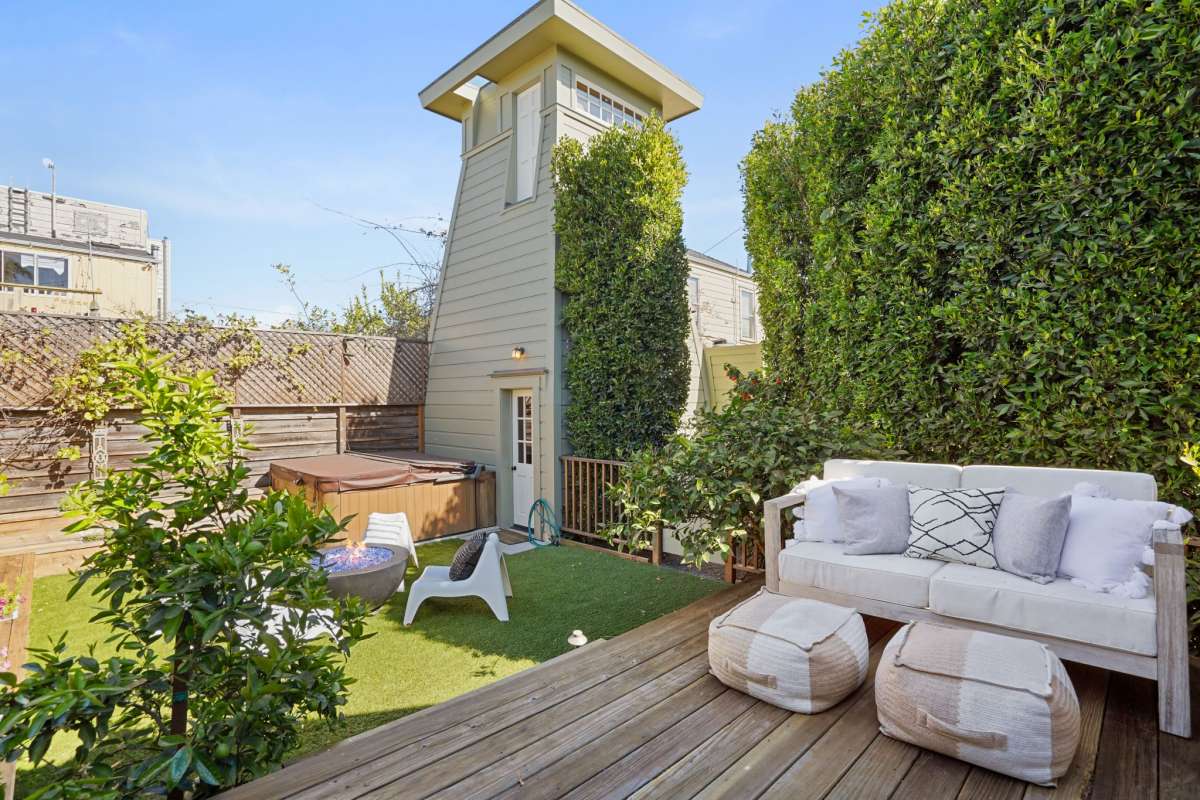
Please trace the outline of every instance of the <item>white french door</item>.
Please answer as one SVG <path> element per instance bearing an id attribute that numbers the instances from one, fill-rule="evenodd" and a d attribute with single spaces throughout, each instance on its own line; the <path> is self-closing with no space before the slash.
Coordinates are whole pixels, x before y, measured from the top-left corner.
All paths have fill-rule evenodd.
<path id="1" fill-rule="evenodd" d="M 512 478 L 513 521 L 517 525 L 526 526 L 533 501 L 533 466 L 534 462 L 533 429 L 533 396 L 531 391 L 519 390 L 512 393 Z"/>

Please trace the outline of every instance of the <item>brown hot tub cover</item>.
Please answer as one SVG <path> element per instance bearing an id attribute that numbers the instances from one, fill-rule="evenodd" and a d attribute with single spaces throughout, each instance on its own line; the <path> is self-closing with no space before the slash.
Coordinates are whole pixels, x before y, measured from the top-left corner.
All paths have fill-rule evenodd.
<path id="1" fill-rule="evenodd" d="M 320 492 L 336 492 L 378 488 L 409 483 L 418 478 L 418 473 L 411 464 L 400 461 L 354 454 L 338 454 L 280 460 L 272 463 L 270 469 L 272 479 L 291 484 L 308 486 Z"/>

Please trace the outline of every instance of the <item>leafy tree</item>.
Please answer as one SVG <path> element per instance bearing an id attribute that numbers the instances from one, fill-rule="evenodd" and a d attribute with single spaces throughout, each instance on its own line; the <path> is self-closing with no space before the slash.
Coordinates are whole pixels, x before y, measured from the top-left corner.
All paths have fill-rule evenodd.
<path id="1" fill-rule="evenodd" d="M 676 141 L 655 115 L 640 128 L 615 126 L 591 138 L 586 145 L 566 137 L 555 146 L 551 164 L 555 189 L 556 287 L 564 294 L 563 325 L 569 338 L 564 379 L 571 398 L 564 414 L 568 439 L 577 454 L 609 459 L 645 446 L 661 444 L 677 430 L 687 395 L 690 372 L 686 342 L 689 320 L 686 293 L 688 266 L 682 235 L 681 193 L 688 176 Z"/>
<path id="2" fill-rule="evenodd" d="M 65 639 L 33 653 L 36 661 L 19 684 L 10 672 L 0 676 L 8 688 L 0 699 L 0 754 L 11 760 L 25 754 L 38 763 L 55 737 L 70 730 L 82 741 L 60 779 L 35 795 L 46 798 L 202 798 L 275 769 L 297 741 L 301 721 L 310 714 L 333 721 L 346 697 L 345 657 L 363 634 L 364 609 L 359 601 L 333 601 L 327 592 L 325 573 L 310 566 L 312 557 L 342 529 L 326 510 L 315 514 L 302 497 L 273 492 L 252 500 L 243 484 L 248 474 L 241 455 L 248 442 L 230 436 L 223 421 L 227 396 L 210 373 L 180 374 L 167 368 L 168 357 L 144 347 L 120 354 L 124 360 L 101 365 L 112 380 L 114 406 L 137 408 L 152 451 L 135 459 L 132 469 L 81 484 L 69 497 L 67 509 L 79 519 L 67 530 L 103 529 L 105 548 L 86 560 L 71 593 L 87 588 L 106 606 L 94 619 L 109 625 L 119 654 L 105 660 L 68 653 Z M 307 638 L 319 621 L 334 635 Z"/>
<path id="3" fill-rule="evenodd" d="M 399 281 L 390 279 L 380 271 L 380 289 L 378 298 L 371 297 L 365 284 L 343 309 L 335 311 L 303 301 L 297 288 L 295 275 L 290 266 L 283 264 L 272 265 L 301 306 L 301 318 L 284 322 L 280 327 L 286 329 L 352 334 L 401 337 L 423 337 L 428 329 L 430 306 L 422 299 L 426 292 L 424 287 L 404 288 Z"/>
<path id="4" fill-rule="evenodd" d="M 657 530 L 668 529 L 681 542 L 686 562 L 700 564 L 709 553 L 729 555 L 731 539 L 762 542 L 762 499 L 785 494 L 797 483 L 812 474 L 819 474 L 822 461 L 834 457 L 894 457 L 875 440 L 861 437 L 834 416 L 815 417 L 796 411 L 783 402 L 781 380 L 768 380 L 756 371 L 746 376 L 730 366 L 727 373 L 735 385 L 728 404 L 720 410 L 700 412 L 688 434 L 675 435 L 661 448 L 646 448 L 634 454 L 609 495 L 623 509 L 622 521 L 605 531 L 610 540 L 634 551 L 648 546 Z"/>

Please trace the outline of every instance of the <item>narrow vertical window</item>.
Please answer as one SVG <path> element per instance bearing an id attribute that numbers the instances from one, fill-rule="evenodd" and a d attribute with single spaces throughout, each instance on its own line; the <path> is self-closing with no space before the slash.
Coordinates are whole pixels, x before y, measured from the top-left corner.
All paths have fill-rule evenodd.
<path id="1" fill-rule="evenodd" d="M 699 279 L 695 276 L 689 276 L 687 280 L 687 290 L 689 307 L 693 310 L 697 310 L 699 306 Z"/>
<path id="2" fill-rule="evenodd" d="M 515 124 L 516 146 L 516 190 L 515 201 L 521 201 L 533 197 L 535 189 L 541 121 L 541 84 L 538 83 L 517 95 L 517 110 Z"/>
<path id="3" fill-rule="evenodd" d="M 754 291 L 741 287 L 739 305 L 739 338 L 748 341 L 756 341 L 756 320 Z"/>

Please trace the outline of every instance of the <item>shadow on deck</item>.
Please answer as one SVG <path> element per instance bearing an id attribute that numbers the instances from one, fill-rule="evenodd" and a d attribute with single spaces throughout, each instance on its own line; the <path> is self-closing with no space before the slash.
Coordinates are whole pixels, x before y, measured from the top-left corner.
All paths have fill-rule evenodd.
<path id="1" fill-rule="evenodd" d="M 879 735 L 873 689 L 874 667 L 895 623 L 868 618 L 872 660 L 868 682 L 834 709 L 812 716 L 793 714 L 728 689 L 707 673 L 706 645 L 708 621 L 757 589 L 759 584 L 740 584 L 613 639 L 592 644 L 475 691 L 353 737 L 267 777 L 222 794 L 224 800 L 392 798 L 761 798 L 1126 798 L 1192 798 L 1200 781 L 1200 737 L 1184 740 L 1157 732 L 1153 683 L 1080 665 L 1069 665 L 1082 708 L 1083 738 L 1072 769 L 1054 790 L 1031 786 Z"/>

